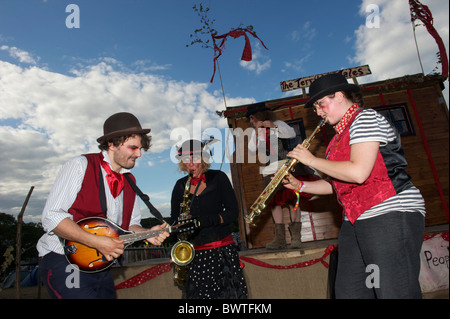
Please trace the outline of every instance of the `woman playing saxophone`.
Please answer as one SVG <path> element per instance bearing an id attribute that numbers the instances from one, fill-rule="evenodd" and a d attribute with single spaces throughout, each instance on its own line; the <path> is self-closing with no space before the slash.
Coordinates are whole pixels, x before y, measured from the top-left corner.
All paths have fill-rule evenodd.
<path id="1" fill-rule="evenodd" d="M 420 253 L 423 236 L 425 208 L 424 200 L 419 190 L 415 187 L 406 171 L 407 162 L 401 146 L 400 135 L 384 116 L 371 109 L 363 109 L 363 100 L 358 86 L 347 82 L 347 78 L 337 73 L 323 76 L 312 83 L 309 92 L 311 97 L 304 107 L 310 108 L 335 129 L 336 133 L 328 145 L 325 158 L 317 158 L 301 144 L 287 155 L 328 175 L 328 180 L 309 182 L 299 181 L 291 176 L 285 186 L 292 189 L 302 188 L 312 194 L 328 194 L 335 193 L 343 209 L 343 220 L 338 239 L 339 255 L 337 269 L 335 293 L 337 298 L 384 298 L 401 299 L 421 298 L 421 289 L 419 281 Z M 380 275 L 378 287 L 372 287 L 367 284 L 367 265 L 376 265 Z"/>
<path id="2" fill-rule="evenodd" d="M 178 151 L 179 169 L 192 175 L 189 194 L 190 198 L 189 210 L 192 217 L 199 221 L 199 230 L 188 239 L 195 247 L 195 256 L 189 266 L 185 285 L 183 291 L 183 297 L 191 299 L 242 299 L 247 298 L 247 287 L 240 264 L 237 247 L 233 239 L 230 224 L 236 221 L 238 214 L 238 204 L 232 186 L 226 174 L 218 170 L 210 170 L 209 153 L 205 151 L 203 143 L 197 140 L 188 140 L 182 144 Z M 185 186 L 188 176 L 185 176 L 177 181 L 172 192 L 171 207 L 171 220 L 177 220 L 180 213 L 180 205 L 183 201 Z"/>

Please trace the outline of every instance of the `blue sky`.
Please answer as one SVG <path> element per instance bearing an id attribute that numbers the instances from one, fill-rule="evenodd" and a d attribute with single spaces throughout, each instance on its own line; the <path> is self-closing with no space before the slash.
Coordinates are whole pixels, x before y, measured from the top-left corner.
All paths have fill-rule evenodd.
<path id="1" fill-rule="evenodd" d="M 0 0 L 0 146 L 3 156 L 0 172 L 0 211 L 15 215 L 19 212 L 29 188 L 36 186 L 24 217 L 29 221 L 38 221 L 46 198 L 60 165 L 70 157 L 97 150 L 95 141 L 102 133 L 103 122 L 111 114 L 122 111 L 132 112 L 140 118 L 142 125 L 152 128 L 153 146 L 140 160 L 134 172 L 142 189 L 164 214 L 168 215 L 171 190 L 176 180 L 182 176 L 170 159 L 169 153 L 176 141 L 170 135 L 180 129 L 193 134 L 194 121 L 201 124 L 201 131 L 211 127 L 224 140 L 223 132 L 226 122 L 215 113 L 225 108 L 218 73 L 213 83 L 209 83 L 213 70 L 213 52 L 198 45 L 189 46 L 190 36 L 202 24 L 192 6 L 202 3 L 210 9 L 209 18 L 215 20 L 214 27 L 220 35 L 235 27 L 251 25 L 269 50 L 264 49 L 258 40 L 252 38 L 253 61 L 240 62 L 245 39 L 227 39 L 225 52 L 219 59 L 224 89 L 228 106 L 280 98 L 302 92 L 282 93 L 279 85 L 281 81 L 367 64 L 374 74 L 358 79 L 362 83 L 413 74 L 421 72 L 414 43 L 407 0 L 346 0 L 278 1 L 260 0 L 194 1 L 188 0 L 148 1 L 138 0 Z M 425 73 L 430 73 L 436 65 L 437 45 L 423 26 L 415 29 Z M 448 48 L 448 1 L 422 0 L 430 8 L 435 19 L 434 25 Z M 67 28 L 66 19 L 71 13 L 66 12 L 66 6 L 74 3 L 79 7 L 80 28 Z M 366 8 L 374 3 L 379 9 L 380 24 L 378 28 L 368 28 Z M 228 164 L 213 163 L 213 167 L 229 171 Z M 149 216 L 147 207 L 142 205 L 145 218 Z"/>

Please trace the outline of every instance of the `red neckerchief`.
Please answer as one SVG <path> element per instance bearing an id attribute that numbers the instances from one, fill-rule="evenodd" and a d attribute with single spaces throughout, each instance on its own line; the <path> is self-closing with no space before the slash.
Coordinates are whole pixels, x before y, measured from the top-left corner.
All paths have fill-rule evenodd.
<path id="1" fill-rule="evenodd" d="M 204 182 L 206 182 L 206 179 L 204 174 L 203 173 L 198 177 L 194 177 L 192 178 L 190 183 L 195 186 L 196 185 L 197 185 L 200 180 Z"/>
<path id="2" fill-rule="evenodd" d="M 115 199 L 118 195 L 119 195 L 122 190 L 124 186 L 124 184 L 123 175 L 112 170 L 110 166 L 103 158 L 101 161 L 102 168 L 103 167 L 107 174 L 106 177 L 111 193 Z"/>
<path id="3" fill-rule="evenodd" d="M 337 124 L 333 127 L 338 134 L 341 134 L 344 130 L 348 124 L 356 110 L 360 107 L 359 106 L 358 104 L 353 104 L 346 112 L 338 124 Z"/>

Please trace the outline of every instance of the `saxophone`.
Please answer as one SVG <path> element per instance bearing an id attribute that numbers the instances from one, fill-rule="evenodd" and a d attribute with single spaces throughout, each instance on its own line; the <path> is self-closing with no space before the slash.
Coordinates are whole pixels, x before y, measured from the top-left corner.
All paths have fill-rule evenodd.
<path id="1" fill-rule="evenodd" d="M 174 263 L 174 279 L 175 283 L 181 287 L 184 285 L 186 278 L 187 270 L 187 266 L 192 260 L 194 258 L 195 252 L 193 245 L 187 241 L 188 233 L 182 233 L 178 235 L 178 241 L 174 245 L 171 250 L 171 259 Z M 186 183 L 182 202 L 180 205 L 180 214 L 178 220 L 180 222 L 187 219 L 191 218 L 190 213 L 190 201 L 189 197 L 190 189 L 190 182 L 192 178 L 192 174 L 190 174 Z"/>
<path id="2" fill-rule="evenodd" d="M 290 158 L 285 160 L 281 168 L 277 171 L 269 184 L 265 188 L 250 208 L 251 212 L 245 217 L 245 221 L 250 225 L 255 226 L 255 218 L 259 216 L 278 189 L 282 182 L 288 175 L 292 171 L 294 167 L 298 162 L 298 160 L 294 158 Z M 321 127 L 326 123 L 326 119 L 322 119 L 317 126 L 311 135 L 306 139 L 302 142 L 302 146 L 308 149 L 312 140 L 316 134 L 320 131 Z"/>

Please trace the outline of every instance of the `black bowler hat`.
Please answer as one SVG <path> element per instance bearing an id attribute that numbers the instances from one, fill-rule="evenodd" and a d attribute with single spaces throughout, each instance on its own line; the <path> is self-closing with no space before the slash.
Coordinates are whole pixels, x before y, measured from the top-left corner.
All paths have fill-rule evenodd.
<path id="1" fill-rule="evenodd" d="M 328 95 L 341 91 L 346 91 L 357 92 L 360 90 L 359 86 L 353 84 L 349 84 L 346 78 L 342 74 L 338 73 L 334 73 L 332 74 L 328 74 L 321 77 L 316 80 L 310 85 L 309 92 L 310 99 L 308 101 L 305 105 L 305 108 L 311 108 L 316 101 Z"/>
<path id="2" fill-rule="evenodd" d="M 180 148 L 178 149 L 176 157 L 179 159 L 185 156 L 195 155 L 199 155 L 204 156 L 204 159 L 210 158 L 208 153 L 205 149 L 205 144 L 198 140 L 194 139 L 190 139 L 183 142 Z"/>
<path id="3" fill-rule="evenodd" d="M 251 115 L 256 114 L 256 113 L 269 110 L 268 107 L 267 109 L 264 102 L 260 102 L 258 103 L 252 104 L 247 107 L 247 111 L 246 116 L 248 119 L 250 116 Z"/>
<path id="4" fill-rule="evenodd" d="M 150 132 L 150 129 L 143 129 L 140 124 L 139 121 L 133 114 L 125 112 L 121 112 L 113 115 L 108 118 L 105 122 L 103 127 L 104 135 L 98 138 L 96 141 L 100 143 L 106 140 L 122 136 L 125 136 L 133 134 L 146 134 Z"/>

